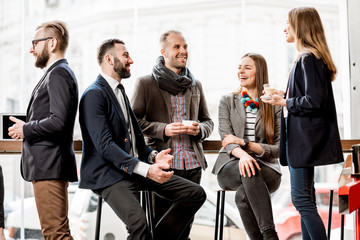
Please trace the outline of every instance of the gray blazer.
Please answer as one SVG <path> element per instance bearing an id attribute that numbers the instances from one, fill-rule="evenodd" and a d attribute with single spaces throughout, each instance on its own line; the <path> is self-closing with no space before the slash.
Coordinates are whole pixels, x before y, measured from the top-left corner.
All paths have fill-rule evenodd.
<path id="1" fill-rule="evenodd" d="M 171 146 L 171 138 L 164 135 L 164 130 L 166 125 L 172 122 L 171 117 L 171 98 L 169 93 L 159 88 L 155 80 L 149 75 L 137 79 L 131 103 L 134 112 L 146 138 L 147 145 L 158 151 L 166 149 Z M 202 168 L 206 169 L 207 165 L 203 151 L 202 142 L 205 138 L 209 137 L 213 129 L 213 122 L 210 117 L 200 81 L 196 81 L 196 85 L 191 87 L 185 91 L 186 111 L 186 115 L 187 119 L 192 120 L 199 121 L 200 132 L 198 136 L 191 136 L 191 143 L 193 148 Z"/>
<path id="2" fill-rule="evenodd" d="M 241 138 L 244 138 L 246 115 L 246 111 L 241 99 L 241 95 L 230 94 L 222 96 L 219 105 L 219 110 L 218 114 L 219 118 L 219 133 L 223 141 L 226 134 L 231 134 Z M 276 117 L 275 126 L 274 144 L 267 144 L 261 121 L 261 115 L 258 113 L 255 124 L 255 142 L 259 144 L 263 150 L 263 154 L 259 156 L 260 155 L 250 154 L 259 161 L 280 173 L 281 173 L 278 159 L 279 155 L 280 131 L 280 123 L 281 107 L 275 106 L 273 110 Z M 213 169 L 212 172 L 217 175 L 224 165 L 229 162 L 236 159 L 231 153 L 233 149 L 240 146 L 236 144 L 229 144 L 225 148 L 221 148 Z"/>

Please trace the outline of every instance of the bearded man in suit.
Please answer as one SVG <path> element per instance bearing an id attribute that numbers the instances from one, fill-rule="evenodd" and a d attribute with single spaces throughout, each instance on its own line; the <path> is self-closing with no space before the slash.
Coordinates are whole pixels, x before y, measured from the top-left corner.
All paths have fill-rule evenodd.
<path id="1" fill-rule="evenodd" d="M 35 67 L 45 69 L 45 73 L 33 90 L 26 114 L 26 122 L 14 117 L 9 117 L 15 124 L 9 128 L 9 135 L 14 139 L 23 139 L 21 163 L 21 173 L 24 180 L 32 182 L 39 217 L 43 235 L 46 240 L 54 240 L 73 239 L 70 233 L 68 215 L 68 195 L 67 190 L 69 181 L 77 181 L 77 174 L 75 156 L 73 149 L 73 131 L 78 102 L 78 91 L 76 78 L 67 61 L 64 57 L 68 44 L 69 36 L 66 24 L 60 21 L 52 21 L 41 24 L 37 29 L 30 52 L 35 58 Z"/>

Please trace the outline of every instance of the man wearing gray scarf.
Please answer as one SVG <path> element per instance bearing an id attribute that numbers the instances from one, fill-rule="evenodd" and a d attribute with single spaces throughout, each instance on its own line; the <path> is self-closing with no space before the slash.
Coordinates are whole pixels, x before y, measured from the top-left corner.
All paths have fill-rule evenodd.
<path id="1" fill-rule="evenodd" d="M 151 74 L 140 78 L 136 82 L 133 96 L 131 101 L 131 105 L 146 138 L 147 143 L 150 147 L 159 151 L 166 149 L 171 148 L 171 153 L 174 157 L 171 169 L 177 175 L 199 184 L 201 177 L 201 169 L 206 169 L 207 165 L 201 142 L 209 136 L 213 130 L 213 123 L 210 117 L 207 106 L 201 83 L 195 79 L 186 65 L 188 57 L 187 44 L 180 31 L 171 30 L 162 34 L 160 38 L 161 55 L 157 60 Z M 161 218 L 172 204 L 168 201 L 157 196 L 155 198 L 155 221 Z M 190 239 L 189 236 L 191 226 L 189 226 L 178 239 L 181 240 Z M 184 122 L 187 120 L 192 120 L 189 125 Z"/>

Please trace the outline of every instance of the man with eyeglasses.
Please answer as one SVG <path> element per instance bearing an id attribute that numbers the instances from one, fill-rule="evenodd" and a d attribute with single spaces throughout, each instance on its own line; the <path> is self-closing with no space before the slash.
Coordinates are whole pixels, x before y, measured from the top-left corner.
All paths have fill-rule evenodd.
<path id="1" fill-rule="evenodd" d="M 35 57 L 35 66 L 46 71 L 32 92 L 26 115 L 26 123 L 14 117 L 9 117 L 15 124 L 9 128 L 9 135 L 14 139 L 23 139 L 21 165 L 21 173 L 24 180 L 32 182 L 39 217 L 43 235 L 45 240 L 73 239 L 70 233 L 69 222 L 67 215 L 68 209 L 68 195 L 67 190 L 69 182 L 77 181 L 77 174 L 75 158 L 73 147 L 73 131 L 78 102 L 78 91 L 76 78 L 67 61 L 64 57 L 68 44 L 69 36 L 65 23 L 60 21 L 50 21 L 42 24 L 37 28 L 30 52 Z"/>

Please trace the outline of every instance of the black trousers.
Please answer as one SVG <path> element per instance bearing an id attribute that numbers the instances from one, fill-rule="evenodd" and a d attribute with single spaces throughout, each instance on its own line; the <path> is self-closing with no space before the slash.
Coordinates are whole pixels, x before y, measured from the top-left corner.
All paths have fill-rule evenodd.
<path id="1" fill-rule="evenodd" d="M 161 219 L 164 214 L 169 210 L 172 205 L 172 202 L 159 196 L 155 194 L 153 194 L 153 200 L 155 221 Z M 202 171 L 200 167 L 199 168 L 187 170 L 183 170 L 171 169 L 174 171 L 174 175 L 176 175 L 191 181 L 197 184 L 200 184 L 201 177 L 202 175 Z M 194 219 L 194 215 L 191 220 L 189 225 L 186 228 L 180 237 L 179 240 L 187 240 L 191 239 L 189 237 L 191 229 L 192 224 Z"/>
<path id="2" fill-rule="evenodd" d="M 218 174 L 218 182 L 221 187 L 226 190 L 232 190 L 236 191 L 235 200 L 237 206 L 244 226 L 248 236 L 252 240 L 263 239 L 263 233 L 267 230 L 275 228 L 273 218 L 270 194 L 277 190 L 279 188 L 281 180 L 281 175 L 273 169 L 258 162 L 261 168 L 261 172 L 256 169 L 256 175 L 251 177 L 244 177 L 240 175 L 239 167 L 238 166 L 239 160 L 234 160 L 226 164 Z"/>
<path id="3" fill-rule="evenodd" d="M 109 187 L 99 190 L 93 190 L 103 198 L 126 225 L 129 233 L 128 240 L 151 240 L 150 232 L 147 226 L 145 213 L 139 202 L 138 190 L 149 190 L 154 192 L 158 195 L 172 202 L 172 206 L 156 224 L 154 231 L 154 240 L 178 240 L 184 230 L 188 225 L 194 215 L 202 205 L 206 199 L 206 194 L 201 186 L 183 178 L 173 175 L 169 181 L 161 184 L 135 174 L 129 176 L 117 183 Z"/>

